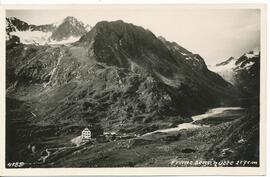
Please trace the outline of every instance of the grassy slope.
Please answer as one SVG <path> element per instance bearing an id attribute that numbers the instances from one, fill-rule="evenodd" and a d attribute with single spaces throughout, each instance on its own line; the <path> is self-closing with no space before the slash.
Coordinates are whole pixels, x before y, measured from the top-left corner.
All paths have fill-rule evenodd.
<path id="1" fill-rule="evenodd" d="M 184 166 L 186 165 L 174 164 L 173 161 L 184 161 L 209 160 L 214 159 L 219 161 L 222 160 L 240 160 L 236 158 L 231 158 L 242 153 L 238 151 L 238 147 L 248 146 L 249 141 L 239 143 L 238 141 L 242 138 L 242 135 L 247 136 L 243 138 L 249 139 L 252 133 L 248 134 L 242 131 L 242 127 L 238 128 L 239 131 L 235 130 L 232 134 L 240 133 L 238 136 L 225 138 L 228 134 L 228 130 L 234 129 L 245 117 L 246 113 L 242 111 L 237 113 L 239 115 L 232 121 L 228 122 L 228 118 L 230 119 L 232 115 L 236 115 L 236 113 L 229 113 L 226 115 L 223 114 L 219 115 L 216 125 L 210 127 L 206 127 L 190 130 L 182 130 L 178 132 L 166 133 L 158 133 L 146 136 L 122 140 L 118 140 L 79 147 L 76 151 L 59 154 L 57 158 L 51 160 L 54 163 L 43 164 L 47 167 L 129 167 L 142 167 L 151 166 L 155 167 L 176 166 Z M 233 142 L 219 147 L 220 153 L 211 154 L 220 142 L 232 140 L 233 138 Z M 250 159 L 249 157 L 242 154 L 241 160 L 258 160 L 256 159 Z M 232 149 L 233 154 L 226 150 L 228 148 Z M 220 119 L 225 121 L 221 123 Z M 229 154 L 223 155 L 224 152 Z"/>

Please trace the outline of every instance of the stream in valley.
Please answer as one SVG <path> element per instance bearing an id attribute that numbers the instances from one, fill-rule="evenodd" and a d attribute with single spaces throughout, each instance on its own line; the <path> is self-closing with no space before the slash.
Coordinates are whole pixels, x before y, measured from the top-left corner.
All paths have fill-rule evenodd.
<path id="1" fill-rule="evenodd" d="M 191 129 L 203 127 L 208 127 L 211 125 L 203 125 L 195 124 L 195 121 L 199 121 L 208 118 L 215 117 L 219 118 L 218 115 L 223 114 L 227 111 L 227 112 L 238 111 L 244 110 L 244 108 L 238 107 L 219 107 L 217 108 L 209 109 L 206 113 L 198 115 L 192 116 L 192 122 L 179 124 L 177 127 L 171 128 L 162 129 L 151 132 L 149 132 L 143 135 L 144 136 L 149 135 L 155 133 L 162 132 L 160 133 L 165 133 L 177 131 L 184 129 Z"/>

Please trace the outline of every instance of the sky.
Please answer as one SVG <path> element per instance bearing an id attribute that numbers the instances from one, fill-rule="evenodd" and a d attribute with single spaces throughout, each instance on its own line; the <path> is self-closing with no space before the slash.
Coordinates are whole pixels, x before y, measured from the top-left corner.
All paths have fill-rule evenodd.
<path id="1" fill-rule="evenodd" d="M 79 20 L 92 26 L 94 26 L 97 22 L 105 20 L 107 21 L 122 20 L 129 23 L 143 27 L 152 31 L 157 36 L 162 36 L 170 41 L 174 41 L 191 52 L 200 54 L 208 65 L 213 65 L 221 62 L 232 56 L 239 57 L 245 53 L 252 50 L 258 50 L 260 47 L 260 10 L 254 9 L 232 9 L 186 8 L 182 6 L 152 6 L 117 6 L 102 5 L 87 7 L 87 9 L 59 10 L 60 9 L 48 10 L 44 9 L 38 10 L 9 10 L 5 13 L 7 17 L 16 17 L 28 23 L 38 25 L 58 22 L 69 16 L 74 16 Z"/>

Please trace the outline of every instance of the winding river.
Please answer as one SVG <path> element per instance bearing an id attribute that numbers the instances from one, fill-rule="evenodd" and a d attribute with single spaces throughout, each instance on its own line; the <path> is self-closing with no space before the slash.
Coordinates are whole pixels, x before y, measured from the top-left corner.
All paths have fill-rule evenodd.
<path id="1" fill-rule="evenodd" d="M 216 116 L 225 112 L 226 111 L 231 111 L 242 110 L 245 108 L 237 107 L 219 107 L 217 108 L 209 109 L 206 113 L 198 115 L 192 116 L 192 122 L 179 124 L 177 127 L 171 128 L 162 129 L 147 133 L 142 136 L 144 136 L 149 135 L 155 133 L 161 132 L 165 133 L 177 131 L 184 129 L 191 129 L 203 127 L 209 127 L 209 125 L 198 125 L 194 124 L 194 122 L 200 120 Z"/>

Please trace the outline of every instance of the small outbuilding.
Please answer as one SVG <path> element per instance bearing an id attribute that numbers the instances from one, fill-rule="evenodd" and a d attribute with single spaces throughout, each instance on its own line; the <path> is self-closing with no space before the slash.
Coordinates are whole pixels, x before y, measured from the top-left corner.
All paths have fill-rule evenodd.
<path id="1" fill-rule="evenodd" d="M 83 140 L 87 140 L 91 139 L 91 131 L 87 128 L 85 128 L 82 132 L 81 136 Z"/>

